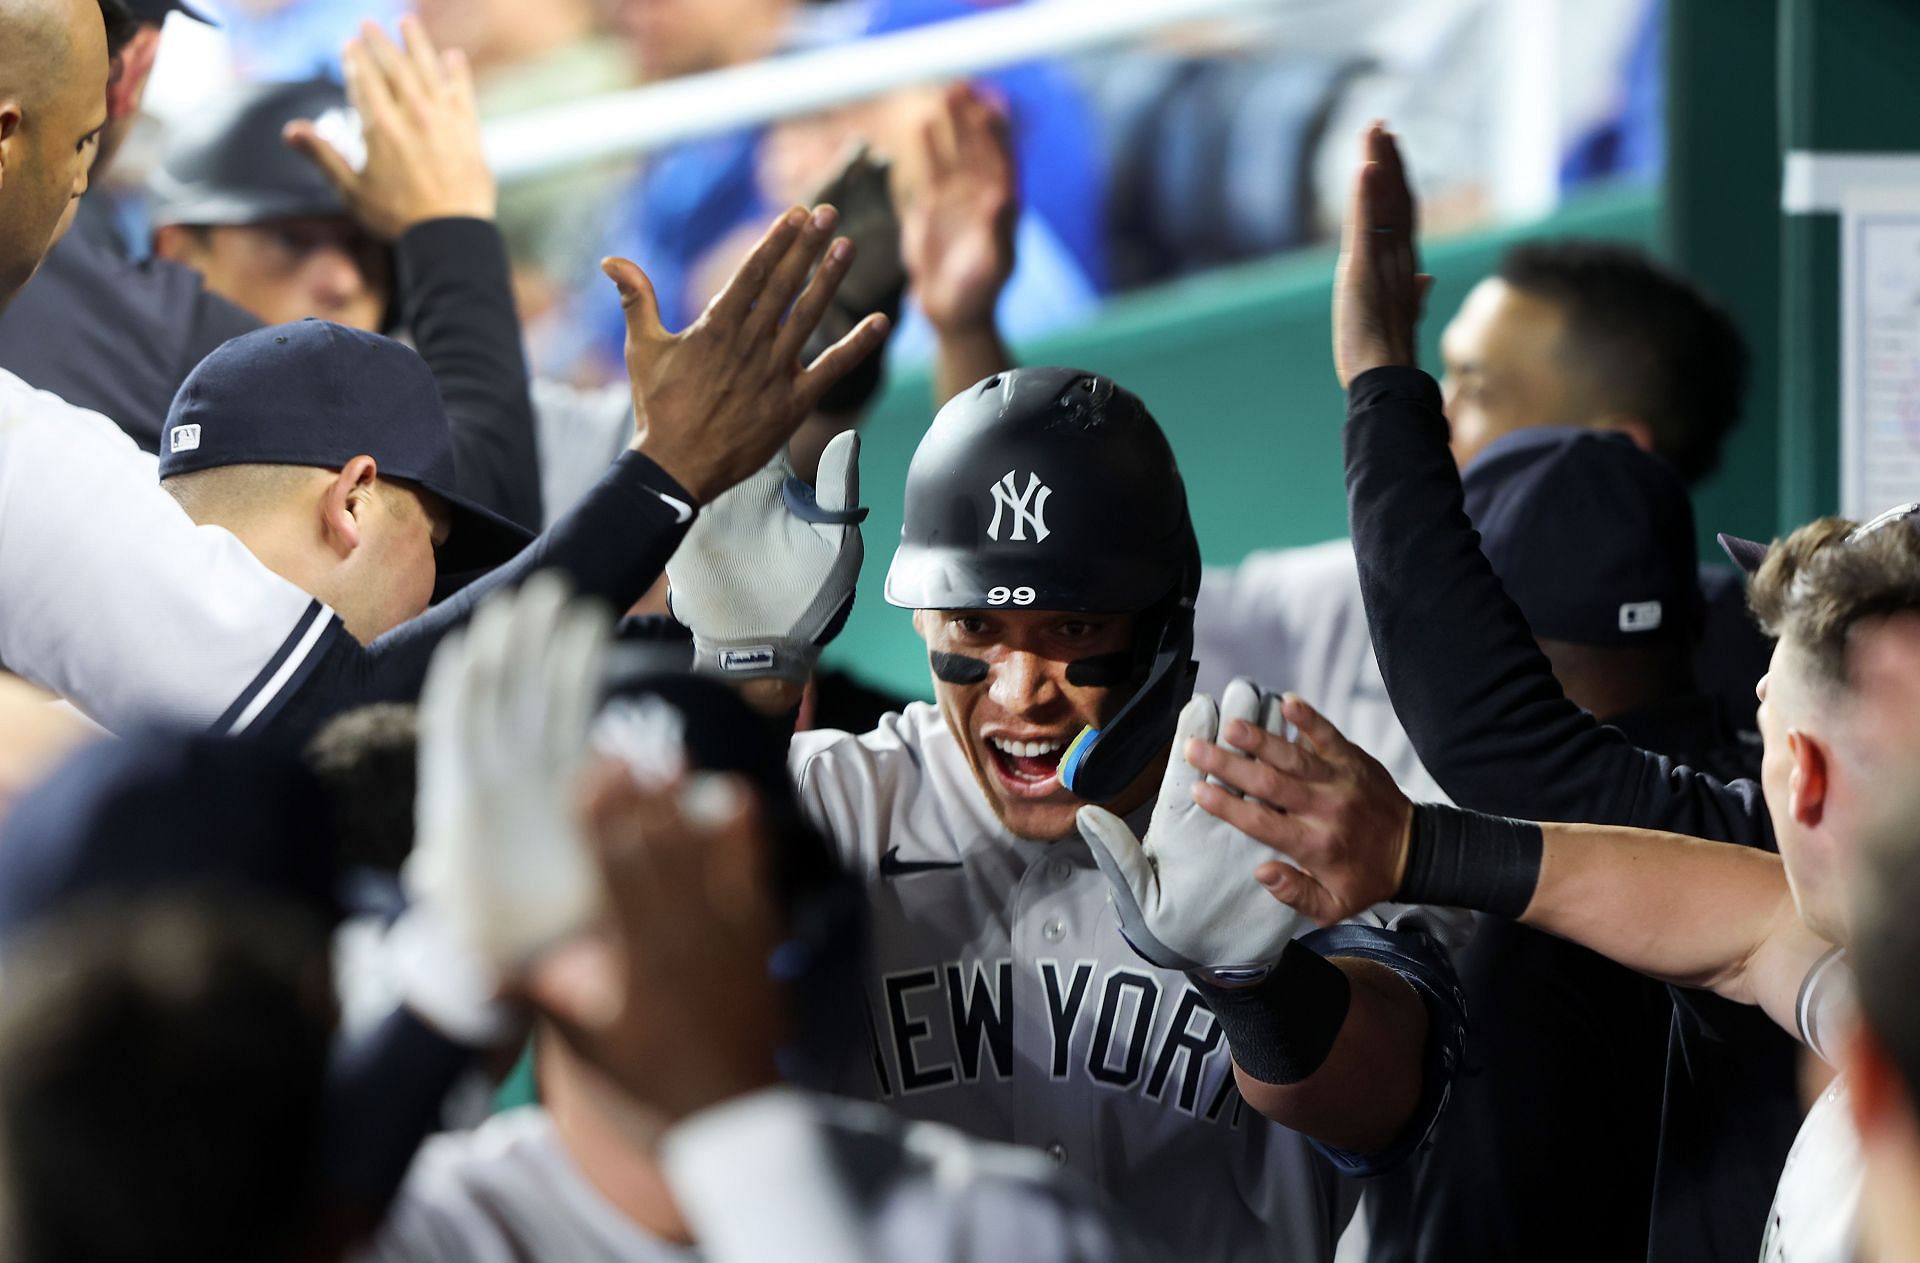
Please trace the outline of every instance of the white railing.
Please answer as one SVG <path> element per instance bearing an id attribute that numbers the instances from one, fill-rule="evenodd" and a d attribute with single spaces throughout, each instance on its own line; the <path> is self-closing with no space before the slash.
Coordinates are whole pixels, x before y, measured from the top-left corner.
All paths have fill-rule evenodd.
<path id="1" fill-rule="evenodd" d="M 634 155 L 682 141 L 846 103 L 910 85 L 956 79 L 1044 57 L 1064 56 L 1133 41 L 1143 36 L 1195 21 L 1266 16 L 1297 5 L 1300 0 L 1044 0 L 911 30 L 695 76 L 518 115 L 489 125 L 486 136 L 488 158 L 504 182 L 607 158 Z"/>

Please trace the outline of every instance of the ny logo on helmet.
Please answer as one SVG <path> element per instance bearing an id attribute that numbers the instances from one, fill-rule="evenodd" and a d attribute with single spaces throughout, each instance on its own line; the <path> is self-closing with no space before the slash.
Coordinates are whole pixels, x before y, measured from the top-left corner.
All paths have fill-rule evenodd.
<path id="1" fill-rule="evenodd" d="M 1026 529 L 1032 527 L 1034 542 L 1043 542 L 1050 533 L 1044 519 L 1045 506 L 1052 490 L 1043 484 L 1036 474 L 1031 474 L 1024 493 L 1017 490 L 1016 472 L 1011 470 L 991 486 L 994 503 L 994 511 L 987 532 L 990 539 L 998 541 L 1003 509 L 1011 515 L 1010 543 L 1027 541 Z"/>

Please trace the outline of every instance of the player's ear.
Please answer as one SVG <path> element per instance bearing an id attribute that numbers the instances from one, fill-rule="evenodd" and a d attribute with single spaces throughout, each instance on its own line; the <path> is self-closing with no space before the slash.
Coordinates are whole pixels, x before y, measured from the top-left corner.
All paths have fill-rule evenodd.
<path id="1" fill-rule="evenodd" d="M 336 553 L 343 558 L 351 554 L 360 544 L 364 527 L 364 515 L 371 503 L 377 481 L 377 465 L 371 456 L 361 455 L 350 459 L 327 485 L 322 499 L 323 533 Z"/>
<path id="2" fill-rule="evenodd" d="M 0 188 L 4 188 L 9 169 L 19 144 L 18 135 L 23 115 L 18 99 L 10 98 L 0 98 Z"/>
<path id="3" fill-rule="evenodd" d="M 154 230 L 152 241 L 152 252 L 156 257 L 191 266 L 198 266 L 195 262 L 201 252 L 202 230 L 180 225 L 169 224 L 158 227 Z"/>
<path id="4" fill-rule="evenodd" d="M 143 25 L 112 60 L 108 88 L 108 108 L 110 118 L 117 120 L 132 116 L 139 110 L 146 86 L 157 57 L 162 29 L 156 25 Z"/>
<path id="5" fill-rule="evenodd" d="M 1792 818 L 1808 828 L 1817 827 L 1823 816 L 1829 753 L 1819 740 L 1803 730 L 1790 729 L 1786 735 L 1791 763 L 1789 778 L 1789 807 Z"/>

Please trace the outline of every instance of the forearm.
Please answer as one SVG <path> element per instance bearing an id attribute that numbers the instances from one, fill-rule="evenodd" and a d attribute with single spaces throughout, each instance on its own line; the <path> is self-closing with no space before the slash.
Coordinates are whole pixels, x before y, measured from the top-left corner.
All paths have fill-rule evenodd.
<path id="1" fill-rule="evenodd" d="M 1448 428 L 1433 379 L 1411 368 L 1381 368 L 1354 379 L 1345 440 L 1350 526 L 1373 645 L 1390 698 L 1421 761 L 1453 800 L 1479 810 L 1528 819 L 1578 819 L 1665 829 L 1757 845 L 1771 845 L 1771 827 L 1755 787 L 1730 788 L 1634 746 L 1616 730 L 1604 727 L 1566 698 L 1523 615 L 1504 590 L 1482 552 L 1465 510 L 1460 479 L 1447 445 Z"/>
<path id="2" fill-rule="evenodd" d="M 1235 1078 L 1248 1104 L 1271 1120 L 1338 1149 L 1374 1153 L 1389 1147 L 1408 1125 L 1421 1098 L 1427 1018 L 1422 1002 L 1411 986 L 1381 964 L 1354 958 L 1332 959 L 1351 985 L 1348 1012 L 1334 1043 L 1320 1067 L 1298 1083 L 1283 1085 L 1264 1082 L 1234 1063 Z"/>
<path id="3" fill-rule="evenodd" d="M 996 323 L 990 320 L 984 325 L 974 328 L 938 332 L 934 379 L 935 405 L 936 409 L 979 381 L 1015 367 L 1011 355 L 1003 343 Z"/>
<path id="4" fill-rule="evenodd" d="M 1707 989 L 1735 1002 L 1758 1005 L 1790 1032 L 1795 1031 L 1794 1006 L 1800 984 L 1815 961 L 1831 947 L 1806 929 L 1797 912 L 1779 856 L 1754 849 L 1662 833 L 1602 826 L 1545 825 L 1538 885 L 1521 919 L 1526 923 L 1585 946 L 1628 967 L 1670 983 Z"/>
<path id="5" fill-rule="evenodd" d="M 441 218 L 419 223 L 400 237 L 394 250 L 404 321 L 436 379 L 451 423 L 459 488 L 484 505 L 533 530 L 542 522 L 538 455 L 528 378 L 503 242 L 492 222 L 473 218 Z"/>

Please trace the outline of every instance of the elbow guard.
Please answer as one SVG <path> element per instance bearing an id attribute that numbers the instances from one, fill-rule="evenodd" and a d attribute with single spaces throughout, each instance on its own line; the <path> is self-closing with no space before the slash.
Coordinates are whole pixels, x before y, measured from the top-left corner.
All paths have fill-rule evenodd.
<path id="1" fill-rule="evenodd" d="M 1313 1142 L 1314 1148 L 1344 1175 L 1363 1178 L 1381 1174 L 1398 1166 L 1428 1141 L 1443 1115 L 1463 1056 L 1467 1029 L 1466 1002 L 1448 953 L 1425 932 L 1387 929 L 1346 922 L 1305 936 L 1298 942 L 1329 958 L 1352 957 L 1381 963 L 1411 985 L 1423 1002 L 1428 1020 L 1423 1060 L 1421 1093 L 1414 1112 L 1399 1136 L 1387 1149 L 1374 1153 L 1355 1153 Z"/>

